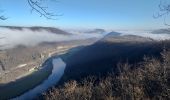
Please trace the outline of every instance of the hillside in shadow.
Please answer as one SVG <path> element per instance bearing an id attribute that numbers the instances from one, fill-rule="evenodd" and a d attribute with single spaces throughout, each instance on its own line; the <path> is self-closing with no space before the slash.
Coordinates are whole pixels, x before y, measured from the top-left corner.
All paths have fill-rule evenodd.
<path id="1" fill-rule="evenodd" d="M 154 57 L 159 58 L 160 56 L 160 52 L 162 52 L 163 47 L 170 48 L 170 41 L 155 41 L 149 38 L 145 38 L 137 36 L 132 35 L 124 36 L 114 36 L 111 34 L 106 35 L 104 38 L 92 45 L 83 48 L 77 52 L 68 57 L 64 59 L 67 64 L 64 75 L 61 79 L 60 84 L 67 81 L 72 79 L 80 81 L 82 79 L 86 77 L 91 75 L 98 76 L 102 76 L 104 77 L 108 72 L 112 71 L 116 74 L 118 73 L 117 64 L 121 62 L 121 63 L 125 63 L 127 62 L 130 64 L 134 64 L 143 61 L 144 56 L 150 57 Z"/>

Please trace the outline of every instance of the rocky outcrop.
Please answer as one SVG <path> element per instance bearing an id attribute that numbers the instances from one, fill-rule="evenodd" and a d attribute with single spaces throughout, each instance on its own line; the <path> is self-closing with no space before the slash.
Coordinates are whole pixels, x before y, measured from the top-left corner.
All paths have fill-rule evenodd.
<path id="1" fill-rule="evenodd" d="M 2 62 L 0 60 L 0 67 L 2 71 L 5 71 L 5 68 Z"/>

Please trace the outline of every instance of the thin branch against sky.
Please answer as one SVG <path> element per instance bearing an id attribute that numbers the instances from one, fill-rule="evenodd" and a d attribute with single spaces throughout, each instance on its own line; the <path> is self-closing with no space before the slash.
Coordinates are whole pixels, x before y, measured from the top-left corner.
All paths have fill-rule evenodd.
<path id="1" fill-rule="evenodd" d="M 44 1 L 48 1 L 46 0 L 27 0 L 29 5 L 31 8 L 31 12 L 35 11 L 36 12 L 41 16 L 39 17 L 44 17 L 48 19 L 56 20 L 56 17 L 59 16 L 59 15 L 49 11 L 48 8 L 48 6 L 43 6 L 42 3 Z M 55 2 L 57 2 L 56 0 Z"/>
<path id="2" fill-rule="evenodd" d="M 10 20 L 1 21 L 0 25 L 6 25 L 6 26 L 10 25 L 17 26 L 17 25 L 24 26 L 52 26 L 66 28 L 92 28 L 121 29 L 154 29 L 162 27 L 168 27 L 163 24 L 163 20 L 156 20 L 152 17 L 153 13 L 155 13 L 158 8 L 159 2 L 159 0 L 125 0 L 127 1 L 121 0 L 60 0 L 59 4 L 58 1 L 54 0 L 15 0 L 17 1 L 11 0 L 2 0 L 0 3 L 1 3 L 0 7 L 5 8 L 5 15 L 1 13 L 0 14 L 5 16 L 0 18 L 4 19 L 6 17 Z M 48 19 L 60 19 L 58 20 L 46 20 Z M 60 17 L 60 13 L 65 14 L 61 16 Z M 34 14 L 30 14 L 31 11 Z"/>
<path id="3" fill-rule="evenodd" d="M 50 8 L 48 6 L 44 6 L 42 5 L 44 1 L 53 2 L 59 2 L 55 0 L 48 1 L 50 0 L 27 0 L 28 5 L 31 7 L 31 13 L 34 12 L 38 13 L 40 16 L 41 17 L 45 17 L 47 19 L 56 20 L 57 18 L 56 17 L 61 15 L 57 14 L 56 14 L 52 12 L 50 12 L 48 8 Z M 4 20 L 8 19 L 5 15 L 1 14 L 5 11 L 4 10 L 0 10 L 0 15 L 1 13 L 0 18 L 0 20 Z"/>
<path id="4" fill-rule="evenodd" d="M 170 15 L 169 17 L 170 11 L 170 1 L 164 0 L 160 0 L 160 2 L 158 6 L 159 10 L 157 14 L 154 14 L 154 18 L 157 18 L 155 19 L 163 17 L 163 21 L 166 26 L 170 26 L 170 22 L 169 24 L 168 19 L 170 19 Z"/>

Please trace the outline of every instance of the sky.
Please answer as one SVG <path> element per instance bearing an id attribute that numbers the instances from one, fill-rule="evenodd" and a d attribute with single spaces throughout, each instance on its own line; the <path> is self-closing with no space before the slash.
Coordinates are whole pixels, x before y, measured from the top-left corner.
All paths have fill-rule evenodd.
<path id="1" fill-rule="evenodd" d="M 35 12 L 31 13 L 31 9 L 29 5 L 28 4 L 27 0 L 1 0 L 0 3 L 0 9 L 2 9 L 5 11 L 1 14 L 7 15 L 8 19 L 4 21 L 0 21 L 0 25 L 21 26 L 49 26 L 63 28 L 67 29 L 88 28 L 98 28 L 123 30 L 132 29 L 151 29 L 164 28 L 168 27 L 163 24 L 163 20 L 162 18 L 156 19 L 153 18 L 153 15 L 159 11 L 158 7 L 160 0 L 58 0 L 58 2 L 54 2 L 54 0 L 48 0 L 48 2 L 44 5 L 49 7 L 49 11 L 57 14 L 61 14 L 63 16 L 57 16 L 57 20 L 49 20 L 45 18 L 41 17 Z"/>

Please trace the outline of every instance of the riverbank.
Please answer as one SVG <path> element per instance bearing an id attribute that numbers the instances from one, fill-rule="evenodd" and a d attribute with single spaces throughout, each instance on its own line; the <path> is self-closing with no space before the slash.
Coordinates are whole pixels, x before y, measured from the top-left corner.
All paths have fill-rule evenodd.
<path id="1" fill-rule="evenodd" d="M 32 72 L 33 73 L 29 75 L 10 83 L 6 84 L 0 86 L 0 99 L 9 99 L 20 95 L 35 87 L 43 82 L 52 72 L 52 67 L 51 58 L 47 60 L 46 60 L 43 64 L 40 70 L 39 70 Z"/>
<path id="2" fill-rule="evenodd" d="M 63 77 L 66 66 L 65 60 L 73 54 L 79 50 L 85 47 L 84 46 L 80 46 L 73 48 L 69 49 L 66 53 L 62 54 L 64 53 L 60 53 L 60 55 L 55 56 L 51 57 L 51 61 L 53 66 L 53 69 L 51 75 L 41 84 L 40 84 L 33 89 L 27 92 L 20 96 L 15 98 L 14 100 L 24 100 L 22 99 L 26 100 L 24 99 L 26 98 L 30 99 L 28 100 L 32 99 L 37 96 L 45 92 L 50 88 L 54 86 L 56 86 L 62 77 Z"/>
<path id="3" fill-rule="evenodd" d="M 6 84 L 1 87 L 0 88 L 0 99 L 8 99 L 16 97 L 18 98 L 22 97 L 23 98 L 25 94 L 30 93 L 29 91 L 35 90 L 33 89 L 36 88 L 40 85 L 40 86 L 51 76 L 53 68 L 53 59 L 59 58 L 59 56 L 64 63 L 66 59 L 75 52 L 76 52 L 84 46 L 80 46 L 78 47 L 72 48 L 67 51 L 58 52 L 61 54 L 56 54 L 52 55 L 52 57 L 48 59 L 43 63 L 41 68 L 38 70 L 33 71 L 31 74 L 22 78 L 8 84 Z M 61 73 L 59 72 L 63 72 L 64 74 L 64 69 L 61 71 L 61 70 L 55 74 L 59 73 L 61 75 L 60 77 L 56 76 L 52 78 L 54 79 L 50 81 L 53 82 L 55 82 L 49 86 L 43 86 L 46 88 L 42 90 L 44 91 L 40 91 L 37 93 L 33 93 L 31 92 L 32 95 L 36 94 L 42 94 L 46 90 L 51 87 L 56 85 L 61 77 L 62 77 Z M 32 97 L 31 96 L 27 96 L 30 97 Z M 54 66 L 56 66 L 55 64 Z M 26 96 L 25 98 L 27 98 Z"/>
<path id="4" fill-rule="evenodd" d="M 51 74 L 53 69 L 52 59 L 67 52 L 67 50 L 75 46 L 63 47 L 62 45 L 62 49 L 59 45 L 60 48 L 56 47 L 58 48 L 55 52 L 53 51 L 54 52 L 48 51 L 51 52 L 48 56 L 49 57 L 40 67 L 36 67 L 39 65 L 36 66 L 36 65 L 30 69 L 25 73 L 21 76 L 16 78 L 15 80 L 5 84 L 0 84 L 0 99 L 8 99 L 13 98 L 17 96 L 19 96 L 24 93 L 25 93 L 34 88 L 38 85 L 43 83 L 45 79 L 46 80 Z M 21 66 L 18 67 L 24 68 L 23 65 Z M 13 77 L 11 76 L 10 76 L 8 77 Z"/>
<path id="5" fill-rule="evenodd" d="M 52 61 L 53 69 L 51 74 L 48 78 L 47 80 L 46 80 L 41 84 L 37 86 L 33 89 L 18 97 L 13 100 L 23 100 L 28 99 L 28 100 L 32 99 L 37 96 L 37 95 L 42 93 L 46 91 L 47 89 L 51 87 L 57 83 L 64 73 L 64 68 L 65 70 L 66 65 L 62 59 L 60 58 L 54 58 Z"/>

